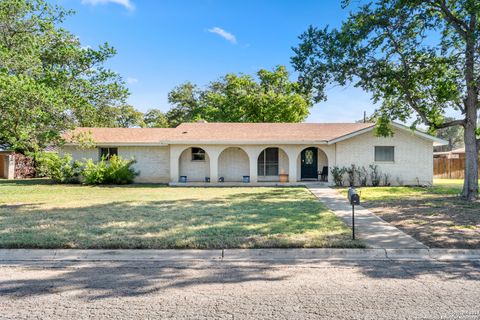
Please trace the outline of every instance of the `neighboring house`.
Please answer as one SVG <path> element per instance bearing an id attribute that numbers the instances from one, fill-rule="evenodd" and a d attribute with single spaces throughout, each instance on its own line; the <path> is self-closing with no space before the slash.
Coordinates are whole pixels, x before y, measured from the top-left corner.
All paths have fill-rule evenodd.
<path id="1" fill-rule="evenodd" d="M 332 184 L 331 170 L 332 166 L 363 166 L 367 168 L 372 164 L 377 164 L 382 172 L 390 175 L 392 184 L 431 184 L 433 169 L 433 145 L 440 145 L 447 142 L 418 131 L 413 131 L 406 127 L 398 124 L 393 124 L 394 137 L 375 137 L 374 132 L 375 125 L 371 123 L 217 123 L 196 122 L 198 123 L 184 123 L 175 128 L 76 128 L 75 134 L 89 132 L 97 147 L 84 149 L 71 141 L 63 146 L 59 152 L 72 154 L 74 159 L 90 158 L 97 160 L 104 156 L 116 154 L 124 158 L 134 157 L 137 161 L 134 167 L 141 172 L 135 181 L 176 184 L 181 181 L 218 183 L 225 182 L 248 182 L 254 184 L 262 182 L 287 182 L 295 184 L 301 181 L 318 180 L 324 179 Z"/>
<path id="2" fill-rule="evenodd" d="M 458 159 L 465 159 L 465 148 L 459 148 L 451 151 L 441 152 L 434 152 L 433 155 L 434 158 L 439 158 Z"/>

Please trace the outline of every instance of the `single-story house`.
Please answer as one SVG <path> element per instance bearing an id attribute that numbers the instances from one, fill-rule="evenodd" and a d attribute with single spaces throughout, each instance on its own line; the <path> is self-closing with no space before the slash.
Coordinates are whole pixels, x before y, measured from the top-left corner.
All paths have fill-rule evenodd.
<path id="1" fill-rule="evenodd" d="M 442 152 L 434 152 L 433 155 L 434 158 L 438 158 L 457 159 L 465 159 L 465 148 L 459 148 L 450 151 Z"/>
<path id="2" fill-rule="evenodd" d="M 77 160 L 88 158 L 96 160 L 116 154 L 124 158 L 136 158 L 135 167 L 140 173 L 135 182 L 168 183 L 174 185 L 183 182 L 191 182 L 216 184 L 221 182 L 260 184 L 274 183 L 297 184 L 302 181 L 323 180 L 329 183 L 333 183 L 331 168 L 355 165 L 367 167 L 372 164 L 379 165 L 380 171 L 391 176 L 391 184 L 431 184 L 433 177 L 433 146 L 445 144 L 445 141 L 419 131 L 414 131 L 400 124 L 393 123 L 394 136 L 390 137 L 377 137 L 374 133 L 375 124 L 371 123 L 217 123 L 197 122 L 195 123 L 184 123 L 175 128 L 77 128 L 73 134 L 86 133 L 90 134 L 95 146 L 84 149 L 67 137 L 67 143 L 60 149 L 60 153 L 69 153 Z"/>

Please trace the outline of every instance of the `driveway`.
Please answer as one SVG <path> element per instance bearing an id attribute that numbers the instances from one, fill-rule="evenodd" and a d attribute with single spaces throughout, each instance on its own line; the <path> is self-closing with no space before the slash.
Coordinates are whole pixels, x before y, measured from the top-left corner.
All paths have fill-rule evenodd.
<path id="1" fill-rule="evenodd" d="M 420 261 L 368 261 L 356 262 L 340 261 L 310 263 L 240 262 L 113 262 L 24 262 L 0 266 L 0 318 L 13 319 L 41 318 L 46 319 L 86 318 L 119 319 L 145 318 L 160 319 L 391 319 L 478 319 L 480 315 L 478 300 L 480 293 L 480 262 L 441 263 L 430 260 Z"/>

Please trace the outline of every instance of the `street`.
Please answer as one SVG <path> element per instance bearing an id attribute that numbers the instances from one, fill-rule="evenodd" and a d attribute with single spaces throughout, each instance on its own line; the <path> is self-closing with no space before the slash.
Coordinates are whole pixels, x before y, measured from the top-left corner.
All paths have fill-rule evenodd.
<path id="1" fill-rule="evenodd" d="M 480 319 L 480 262 L 435 262 L 431 260 L 419 261 L 371 261 L 351 262 L 347 261 L 313 262 L 230 262 L 224 261 L 194 262 L 22 262 L 2 265 L 0 271 L 0 318 L 6 319 L 175 319 Z"/>

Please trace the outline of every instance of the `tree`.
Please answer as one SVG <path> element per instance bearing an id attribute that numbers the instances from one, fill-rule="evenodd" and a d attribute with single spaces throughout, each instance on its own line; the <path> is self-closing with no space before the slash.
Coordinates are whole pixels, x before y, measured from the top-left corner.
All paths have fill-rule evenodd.
<path id="1" fill-rule="evenodd" d="M 244 75 L 228 74 L 209 84 L 206 89 L 201 90 L 195 85 L 188 82 L 175 88 L 169 95 L 169 102 L 175 106 L 167 114 L 170 124 L 175 127 L 178 123 L 203 119 L 212 122 L 301 122 L 308 116 L 311 105 L 310 95 L 305 94 L 299 83 L 290 81 L 288 72 L 284 66 L 278 66 L 272 71 L 262 69 L 257 72 L 258 82 L 252 76 Z"/>
<path id="2" fill-rule="evenodd" d="M 168 120 L 166 116 L 161 110 L 157 109 L 149 109 L 144 115 L 143 121 L 146 127 L 153 128 L 168 128 L 169 124 Z"/>
<path id="3" fill-rule="evenodd" d="M 131 105 L 122 105 L 117 108 L 116 126 L 125 128 L 132 127 L 144 127 L 145 125 L 143 118 L 144 117 L 143 113 L 137 110 Z"/>
<path id="4" fill-rule="evenodd" d="M 389 123 L 393 120 L 405 121 L 414 115 L 413 127 L 421 123 L 427 125 L 433 134 L 434 130 L 455 126 L 463 126 L 466 151 L 465 179 L 462 195 L 466 200 L 474 200 L 478 195 L 478 184 L 477 161 L 479 144 L 477 125 L 477 114 L 479 107 L 480 67 L 480 2 L 475 0 L 379 0 L 374 3 L 370 2 L 354 10 L 338 29 L 310 27 L 300 38 L 301 42 L 296 49 L 292 62 L 299 75 L 299 80 L 307 90 L 313 93 L 315 101 L 326 100 L 325 88 L 328 83 L 346 84 L 351 83 L 371 93 L 375 102 L 380 104 L 377 119 L 377 135 L 392 135 Z M 445 115 L 448 110 L 455 110 L 462 116 L 447 122 Z M 344 1 L 346 7 L 350 1 Z"/>
<path id="5" fill-rule="evenodd" d="M 168 95 L 168 102 L 174 106 L 167 112 L 166 116 L 171 127 L 175 127 L 184 122 L 189 122 L 196 119 L 199 115 L 200 111 L 200 100 L 201 92 L 197 86 L 189 82 L 187 82 L 174 88 Z"/>
<path id="6" fill-rule="evenodd" d="M 435 148 L 436 151 L 450 151 L 464 146 L 463 141 L 463 126 L 452 126 L 436 130 L 436 136 L 449 142 L 447 146 L 440 146 Z M 456 119 L 452 117 L 445 117 L 446 122 L 454 121 Z"/>
<path id="7" fill-rule="evenodd" d="M 85 127 L 111 127 L 109 128 L 121 127 L 125 128 L 132 127 L 144 127 L 145 125 L 143 118 L 144 117 L 143 113 L 137 110 L 133 106 L 126 104 L 116 106 L 104 105 L 94 109 L 83 117 L 79 125 Z"/>
<path id="8" fill-rule="evenodd" d="M 65 17 L 73 13 L 58 6 L 54 6 L 43 0 L 1 0 L 0 5 L 0 145 L 20 151 L 38 151 L 47 145 L 60 142 L 62 132 L 72 128 L 76 125 L 82 125 L 92 120 L 97 112 L 106 106 L 117 106 L 123 104 L 128 93 L 121 78 L 115 73 L 103 67 L 103 63 L 115 54 L 115 50 L 107 44 L 102 45 L 97 49 L 83 48 L 78 39 L 72 34 L 60 27 Z"/>

